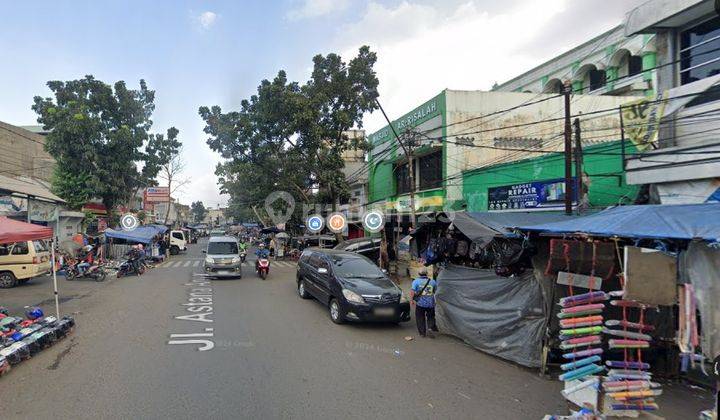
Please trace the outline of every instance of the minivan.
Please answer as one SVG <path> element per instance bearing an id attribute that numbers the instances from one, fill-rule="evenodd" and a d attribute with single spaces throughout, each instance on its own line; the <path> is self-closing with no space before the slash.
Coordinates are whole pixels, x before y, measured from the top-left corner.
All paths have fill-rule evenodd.
<path id="1" fill-rule="evenodd" d="M 0 288 L 10 288 L 14 287 L 19 283 L 24 283 L 35 277 L 49 273 L 51 269 L 50 255 L 48 246 L 43 240 L 35 240 L 33 241 L 23 241 L 12 243 L 0 244 Z"/>
<path id="2" fill-rule="evenodd" d="M 328 307 L 330 319 L 335 323 L 340 324 L 346 321 L 365 321 L 398 323 L 410 321 L 410 303 L 401 289 L 390 280 L 384 272 L 365 256 L 352 252 L 330 249 L 310 248 L 303 251 L 298 262 L 296 279 L 298 295 L 304 299 L 313 297 Z"/>
<path id="3" fill-rule="evenodd" d="M 206 256 L 204 263 L 205 274 L 214 277 L 235 277 L 240 278 L 242 275 L 241 267 L 242 263 L 239 253 L 239 248 L 237 239 L 230 236 L 214 236 L 209 238 L 207 248 L 202 251 Z"/>

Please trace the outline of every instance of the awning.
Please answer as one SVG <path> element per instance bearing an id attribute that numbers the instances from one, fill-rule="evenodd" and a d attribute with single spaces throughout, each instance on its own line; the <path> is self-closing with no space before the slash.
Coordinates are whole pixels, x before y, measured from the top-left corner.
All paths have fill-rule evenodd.
<path id="1" fill-rule="evenodd" d="M 481 245 L 487 244 L 494 238 L 498 236 L 512 237 L 517 235 L 511 231 L 518 226 L 536 225 L 554 222 L 571 220 L 580 216 L 572 215 L 566 215 L 560 212 L 541 212 L 537 211 L 527 212 L 463 212 L 451 214 L 445 213 L 439 214 L 436 219 L 440 221 L 450 222 L 470 240 Z M 421 226 L 413 235 L 422 230 Z"/>
<path id="2" fill-rule="evenodd" d="M 0 243 L 11 243 L 21 241 L 48 239 L 52 239 L 53 235 L 53 231 L 52 228 L 47 227 L 23 222 L 7 218 L 8 217 L 0 217 Z"/>
<path id="3" fill-rule="evenodd" d="M 709 241 L 720 241 L 720 204 L 712 204 L 664 205 L 633 205 L 610 208 L 591 215 L 562 222 L 532 225 L 526 224 L 517 227 L 521 230 L 556 233 L 578 233 L 609 237 L 615 236 L 619 237 L 643 239 L 679 239 L 683 240 L 702 239 Z"/>
<path id="4" fill-rule="evenodd" d="M 59 203 L 64 203 L 65 201 L 51 192 L 38 181 L 34 181 L 32 178 L 16 177 L 9 177 L 4 175 L 0 175 L 0 191 L 6 191 L 12 194 L 19 194 L 31 197 L 32 198 L 37 198 Z"/>
<path id="5" fill-rule="evenodd" d="M 109 228 L 105 230 L 105 236 L 108 238 L 121 239 L 133 242 L 148 244 L 152 242 L 153 237 L 160 233 L 159 229 L 155 226 L 141 226 L 131 231 L 120 231 Z"/>

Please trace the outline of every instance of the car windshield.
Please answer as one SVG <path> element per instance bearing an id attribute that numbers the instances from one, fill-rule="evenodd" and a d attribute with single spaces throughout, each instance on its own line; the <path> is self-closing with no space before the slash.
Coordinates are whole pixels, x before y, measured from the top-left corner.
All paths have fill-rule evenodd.
<path id="1" fill-rule="evenodd" d="M 238 248 L 237 243 L 233 242 L 209 242 L 207 253 L 210 254 L 221 255 L 226 254 L 224 255 L 231 254 L 238 254 Z"/>
<path id="2" fill-rule="evenodd" d="M 352 278 L 375 278 L 384 277 L 383 272 L 375 265 L 362 258 L 351 257 L 351 258 L 344 257 L 342 258 L 333 258 L 333 265 L 336 273 L 339 277 Z"/>

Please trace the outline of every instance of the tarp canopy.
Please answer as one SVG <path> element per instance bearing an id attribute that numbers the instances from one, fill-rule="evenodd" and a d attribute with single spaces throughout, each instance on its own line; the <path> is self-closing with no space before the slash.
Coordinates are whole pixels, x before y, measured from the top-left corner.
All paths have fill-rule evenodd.
<path id="1" fill-rule="evenodd" d="M 436 296 L 437 323 L 441 331 L 456 336 L 477 349 L 528 367 L 540 367 L 542 342 L 546 324 L 545 305 L 541 286 L 530 271 L 518 277 L 498 277 L 493 270 L 483 270 L 453 265 L 449 265 L 439 272 Z"/>
<path id="2" fill-rule="evenodd" d="M 105 235 L 107 238 L 120 239 L 126 240 L 132 242 L 137 242 L 147 244 L 151 243 L 154 236 L 160 233 L 158 226 L 142 226 L 130 231 L 120 231 L 109 228 L 105 230 Z"/>
<path id="3" fill-rule="evenodd" d="M 615 236 L 619 237 L 643 239 L 678 239 L 682 240 L 701 239 L 709 241 L 720 241 L 720 204 L 714 203 L 705 204 L 669 205 L 633 205 L 610 208 L 594 214 L 561 222 L 541 224 L 525 224 L 517 227 L 521 230 L 556 233 L 579 233 L 610 237 Z"/>
<path id="4" fill-rule="evenodd" d="M 479 244 L 488 244 L 495 236 L 502 236 L 509 237 L 516 236 L 511 230 L 519 226 L 534 225 L 571 220 L 578 217 L 574 215 L 566 215 L 560 212 L 542 212 L 538 211 L 530 212 L 463 212 L 451 214 L 445 213 L 438 214 L 435 220 L 448 222 L 452 221 L 453 225 L 470 240 Z M 427 224 L 413 232 L 413 236 L 432 225 L 434 223 Z"/>
<path id="5" fill-rule="evenodd" d="M 165 233 L 168 229 L 168 227 L 163 225 L 157 224 L 153 224 L 149 225 L 146 225 L 153 228 L 156 230 L 157 234 L 161 234 Z"/>
<path id="6" fill-rule="evenodd" d="M 7 218 L 8 217 L 0 217 L 0 243 L 11 243 L 21 241 L 48 239 L 52 239 L 53 235 L 53 231 L 52 228 L 47 227 L 23 222 Z"/>

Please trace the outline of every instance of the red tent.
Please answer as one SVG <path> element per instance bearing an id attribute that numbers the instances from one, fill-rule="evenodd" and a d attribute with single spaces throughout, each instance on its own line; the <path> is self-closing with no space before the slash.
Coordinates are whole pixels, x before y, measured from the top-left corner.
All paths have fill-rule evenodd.
<path id="1" fill-rule="evenodd" d="M 53 231 L 52 228 L 18 221 L 4 217 L 0 217 L 0 244 L 31 240 L 46 239 L 52 239 L 53 235 Z"/>

